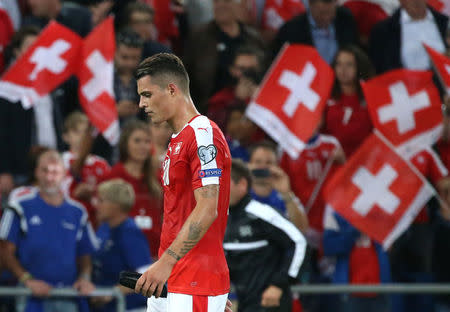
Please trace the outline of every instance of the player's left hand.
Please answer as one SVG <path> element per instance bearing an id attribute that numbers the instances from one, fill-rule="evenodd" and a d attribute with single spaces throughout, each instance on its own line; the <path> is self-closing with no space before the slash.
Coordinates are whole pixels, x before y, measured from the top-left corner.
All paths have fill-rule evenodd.
<path id="1" fill-rule="evenodd" d="M 283 291 L 282 289 L 276 286 L 272 285 L 271 285 L 263 292 L 262 296 L 261 305 L 264 307 L 275 307 L 280 305 L 280 301 Z"/>
<path id="2" fill-rule="evenodd" d="M 73 288 L 74 288 L 82 295 L 87 295 L 94 291 L 95 289 L 95 288 L 94 284 L 90 281 L 84 278 L 80 278 L 74 283 Z"/>
<path id="3" fill-rule="evenodd" d="M 160 259 L 150 266 L 148 270 L 139 278 L 136 284 L 135 292 L 141 294 L 146 297 L 150 297 L 154 294 L 156 298 L 159 298 L 161 294 L 164 285 L 169 278 L 174 264 L 164 260 L 163 256 Z"/>

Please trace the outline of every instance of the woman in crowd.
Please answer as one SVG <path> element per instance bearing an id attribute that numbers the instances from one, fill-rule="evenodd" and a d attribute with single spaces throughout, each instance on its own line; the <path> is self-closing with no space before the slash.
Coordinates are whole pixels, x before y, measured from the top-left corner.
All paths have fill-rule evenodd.
<path id="1" fill-rule="evenodd" d="M 362 142 L 372 132 L 372 125 L 366 105 L 360 81 L 370 79 L 374 74 L 374 70 L 367 55 L 361 50 L 354 46 L 347 46 L 339 50 L 332 65 L 335 72 L 335 81 L 331 97 L 325 111 L 325 119 L 324 132 L 337 138 L 343 148 L 347 158 L 357 149 Z"/>
<path id="2" fill-rule="evenodd" d="M 157 257 L 158 251 L 162 220 L 162 204 L 160 187 L 154 171 L 152 157 L 150 152 L 151 148 L 151 140 L 149 127 L 146 123 L 138 120 L 132 120 L 124 125 L 119 142 L 120 161 L 111 169 L 111 172 L 104 177 L 104 181 L 112 179 L 121 178 L 132 185 L 136 196 L 135 203 L 130 211 L 130 215 L 134 220 L 139 228 L 143 231 L 149 241 L 151 253 L 153 257 Z"/>

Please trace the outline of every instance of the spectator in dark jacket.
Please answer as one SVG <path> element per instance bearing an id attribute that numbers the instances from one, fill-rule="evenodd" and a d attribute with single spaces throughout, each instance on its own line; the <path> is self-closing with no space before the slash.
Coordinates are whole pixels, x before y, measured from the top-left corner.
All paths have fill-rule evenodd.
<path id="1" fill-rule="evenodd" d="M 213 94 L 229 84 L 230 80 L 229 68 L 233 60 L 236 50 L 243 45 L 253 45 L 263 49 L 263 43 L 258 33 L 249 27 L 239 22 L 237 12 L 238 4 L 232 0 L 214 0 L 214 20 L 200 27 L 190 35 L 186 43 L 185 55 L 183 60 L 189 73 L 191 80 L 192 97 L 201 113 L 205 113 L 207 109 L 207 101 Z"/>
<path id="2" fill-rule="evenodd" d="M 239 303 L 239 312 L 280 312 L 291 311 L 291 295 L 289 289 L 290 282 L 298 277 L 299 271 L 305 254 L 306 240 L 297 228 L 271 207 L 251 199 L 249 192 L 251 185 L 251 178 L 250 173 L 245 164 L 240 160 L 233 160 L 232 165 L 230 185 L 230 205 L 229 216 L 224 241 L 224 248 L 230 272 L 231 281 L 235 285 Z"/>
<path id="3" fill-rule="evenodd" d="M 69 92 L 64 88 L 58 88 L 49 95 L 43 97 L 31 108 L 27 110 L 19 103 L 12 103 L 4 99 L 0 99 L 0 193 L 9 193 L 14 184 L 18 185 L 26 182 L 28 173 L 27 155 L 29 154 L 31 146 L 36 145 L 40 145 L 60 150 L 63 150 L 64 144 L 61 136 L 62 133 L 65 110 L 69 108 L 70 102 L 74 100 L 68 97 Z M 11 49 L 14 59 L 20 57 L 38 36 L 39 30 L 33 27 L 28 26 L 19 30 L 13 38 Z"/>
<path id="4" fill-rule="evenodd" d="M 400 0 L 401 6 L 391 17 L 381 22 L 374 27 L 371 33 L 369 41 L 369 55 L 378 73 L 382 73 L 397 68 L 406 68 L 420 70 L 430 69 L 429 58 L 422 44 L 425 43 L 442 53 L 445 53 L 446 41 L 446 34 L 449 21 L 447 17 L 428 7 L 426 0 Z"/>
<path id="5" fill-rule="evenodd" d="M 274 55 L 278 53 L 284 43 L 297 43 L 315 46 L 322 58 L 330 64 L 339 48 L 346 45 L 358 43 L 358 35 L 356 22 L 348 9 L 343 7 L 339 7 L 336 0 L 309 0 L 309 8 L 307 12 L 301 15 L 295 17 L 282 26 L 278 32 L 274 42 Z"/>

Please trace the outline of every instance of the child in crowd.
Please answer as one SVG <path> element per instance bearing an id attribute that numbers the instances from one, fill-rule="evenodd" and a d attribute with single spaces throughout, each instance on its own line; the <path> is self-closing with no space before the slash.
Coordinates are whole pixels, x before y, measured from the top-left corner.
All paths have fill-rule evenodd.
<path id="1" fill-rule="evenodd" d="M 96 285 L 104 287 L 112 287 L 118 285 L 118 277 L 121 271 L 136 271 L 142 273 L 148 268 L 151 263 L 151 258 L 148 243 L 146 238 L 133 219 L 128 216 L 135 202 L 135 194 L 132 186 L 123 180 L 119 179 L 114 179 L 101 183 L 98 187 L 97 200 L 96 207 L 98 220 L 101 224 L 97 232 L 97 236 L 100 242 L 100 247 L 93 257 L 94 271 L 93 280 Z M 126 303 L 127 311 L 143 312 L 146 311 L 146 298 L 138 294 L 134 294 L 132 290 L 119 286 L 120 291 L 126 296 Z M 116 303 L 114 302 L 112 297 L 100 297 L 91 299 L 95 312 L 99 312 L 114 311 Z"/>
<path id="2" fill-rule="evenodd" d="M 79 201 L 86 207 L 91 223 L 96 226 L 95 217 L 95 213 L 91 203 L 92 197 L 96 189 L 96 186 L 102 176 L 111 170 L 108 163 L 101 157 L 82 152 L 85 144 L 83 143 L 89 130 L 89 123 L 87 115 L 77 111 L 70 114 L 66 119 L 64 123 L 64 130 L 63 139 L 69 145 L 69 150 L 62 154 L 64 165 L 68 173 L 64 185 L 66 193 L 75 199 Z"/>

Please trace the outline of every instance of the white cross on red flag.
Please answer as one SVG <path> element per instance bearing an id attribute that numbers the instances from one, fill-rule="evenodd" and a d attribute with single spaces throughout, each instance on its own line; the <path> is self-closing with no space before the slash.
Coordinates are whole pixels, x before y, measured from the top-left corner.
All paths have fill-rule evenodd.
<path id="1" fill-rule="evenodd" d="M 450 94 L 450 59 L 444 55 L 438 52 L 429 46 L 424 44 L 425 48 L 431 59 L 433 66 L 437 73 L 440 80 L 448 94 Z"/>
<path id="2" fill-rule="evenodd" d="M 417 170 L 398 155 L 390 144 L 379 132 L 375 131 L 372 135 L 367 138 L 358 150 L 345 165 L 336 172 L 325 186 L 324 195 L 327 204 L 359 230 L 381 244 L 387 249 L 408 227 L 425 204 L 436 193 L 431 185 L 418 174 Z"/>
<path id="3" fill-rule="evenodd" d="M 88 36 L 85 40 L 81 54 L 82 58 L 81 65 L 77 74 L 79 81 L 79 95 L 81 104 L 91 122 L 104 136 L 112 145 L 118 143 L 119 133 L 119 128 L 118 117 L 113 88 L 113 84 L 115 43 L 113 19 L 110 17 L 97 26 Z"/>
<path id="4" fill-rule="evenodd" d="M 429 71 L 414 71 L 402 69 L 395 70 L 374 78 L 362 84 L 370 115 L 375 128 L 379 130 L 397 149 L 403 156 L 407 157 L 415 152 L 414 148 L 431 145 L 438 140 L 442 132 L 442 121 L 441 102 L 439 93 L 432 80 L 432 73 Z"/>
<path id="5" fill-rule="evenodd" d="M 31 107 L 37 99 L 46 95 L 58 86 L 73 74 L 77 69 L 79 62 L 79 54 L 83 40 L 76 34 L 67 28 L 53 21 L 44 29 L 38 38 L 34 43 L 14 65 L 5 73 L 0 82 L 0 96 L 14 102 L 20 101 L 25 108 Z"/>
<path id="6" fill-rule="evenodd" d="M 305 144 L 317 128 L 326 102 L 329 96 L 334 80 L 333 71 L 313 47 L 302 45 L 285 45 L 280 52 L 262 83 L 261 87 L 249 105 L 246 112 L 247 116 L 275 140 L 279 143 L 282 148 L 288 153 L 291 158 L 296 159 L 304 148 Z"/>

